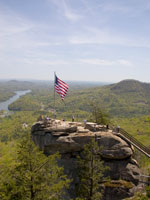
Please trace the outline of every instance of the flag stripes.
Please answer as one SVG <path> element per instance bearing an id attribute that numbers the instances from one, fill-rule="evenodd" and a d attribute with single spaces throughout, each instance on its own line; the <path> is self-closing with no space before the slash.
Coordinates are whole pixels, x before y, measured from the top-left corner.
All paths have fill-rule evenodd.
<path id="1" fill-rule="evenodd" d="M 55 75 L 55 88 L 56 92 L 60 95 L 62 100 L 64 100 L 64 98 L 68 91 L 69 86 L 64 82 L 61 80 Z"/>

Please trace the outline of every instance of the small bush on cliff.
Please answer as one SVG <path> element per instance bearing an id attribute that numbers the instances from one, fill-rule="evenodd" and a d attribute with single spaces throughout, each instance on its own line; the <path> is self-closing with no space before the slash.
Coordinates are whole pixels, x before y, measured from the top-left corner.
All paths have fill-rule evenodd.
<path id="1" fill-rule="evenodd" d="M 6 174 L 0 174 L 6 178 L 0 179 L 4 181 L 0 183 L 0 199 L 5 200 L 54 200 L 63 199 L 62 196 L 70 181 L 66 177 L 63 172 L 63 168 L 57 166 L 57 160 L 59 159 L 59 155 L 57 154 L 47 157 L 40 151 L 38 149 L 33 142 L 31 138 L 30 134 L 27 133 L 21 140 L 18 145 L 16 158 L 16 162 L 13 168 L 11 166 L 10 170 L 6 171 Z"/>
<path id="2" fill-rule="evenodd" d="M 130 198 L 126 198 L 125 200 L 149 200 L 149 199 L 146 195 L 141 193 L 137 193 L 134 197 Z"/>
<path id="3" fill-rule="evenodd" d="M 78 198 L 81 199 L 79 198 L 86 200 L 100 200 L 102 197 L 102 190 L 100 189 L 100 185 L 103 181 L 104 179 L 103 175 L 104 171 L 108 169 L 108 167 L 104 167 L 103 162 L 101 159 L 101 154 L 100 154 L 102 149 L 99 147 L 97 141 L 94 140 L 96 139 L 92 139 L 90 143 L 84 146 L 84 149 L 81 156 L 78 158 L 79 172 L 80 183 L 77 189 Z"/>

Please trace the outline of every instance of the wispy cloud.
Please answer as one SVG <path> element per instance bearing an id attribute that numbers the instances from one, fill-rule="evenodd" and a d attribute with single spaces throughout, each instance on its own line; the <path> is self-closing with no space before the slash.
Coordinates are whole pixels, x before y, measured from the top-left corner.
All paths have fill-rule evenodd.
<path id="1" fill-rule="evenodd" d="M 63 44 L 62 40 L 57 40 L 53 34 L 52 38 L 48 31 L 52 28 L 50 26 L 37 23 L 31 20 L 29 20 L 22 16 L 18 14 L 13 12 L 10 8 L 5 7 L 1 7 L 0 10 L 0 54 L 1 58 L 3 56 L 4 58 L 4 52 L 5 54 L 10 56 L 10 54 L 15 55 L 17 54 L 18 56 L 22 53 L 23 56 L 26 53 L 31 50 L 35 52 L 36 52 L 41 48 L 49 48 L 53 46 L 59 46 Z"/>
<path id="2" fill-rule="evenodd" d="M 16 14 L 14 13 L 9 9 L 4 8 L 5 12 L 0 12 L 0 49 L 4 51 L 11 51 L 12 49 L 23 48 L 28 45 L 30 46 L 32 42 L 32 40 L 29 36 L 29 32 L 33 30 L 34 26 L 34 24 L 22 18 Z"/>
<path id="3" fill-rule="evenodd" d="M 68 4 L 66 0 L 49 0 L 50 2 L 51 4 L 51 2 L 56 6 L 59 11 L 59 13 L 60 13 L 67 19 L 72 22 L 76 22 L 83 17 L 82 16 L 81 14 L 80 14 Z"/>
<path id="4" fill-rule="evenodd" d="M 75 12 L 73 9 L 69 8 L 69 7 L 66 2 L 65 0 L 62 0 L 64 9 L 64 13 L 65 17 L 71 21 L 78 21 L 81 17 L 82 16 L 76 13 Z"/>
<path id="5" fill-rule="evenodd" d="M 70 36 L 69 43 L 76 45 L 92 44 L 97 45 L 101 44 L 112 45 L 118 45 L 128 47 L 141 47 L 150 48 L 150 39 L 141 37 L 135 35 L 134 37 L 130 36 L 122 35 L 123 34 L 114 33 L 110 30 L 105 29 L 101 29 L 93 27 L 85 27 L 85 30 L 84 30 L 86 33 L 84 36 L 82 32 L 78 32 L 78 34 Z"/>
<path id="6" fill-rule="evenodd" d="M 134 17 L 138 16 L 142 14 L 146 11 L 149 11 L 150 9 L 150 1 L 148 0 L 142 1 L 144 0 L 134 0 L 130 1 L 104 1 L 103 3 L 99 4 L 99 7 L 105 12 L 111 15 L 112 14 L 118 14 L 125 15 L 129 18 L 130 17 Z"/>
<path id="7" fill-rule="evenodd" d="M 19 16 L 17 15 L 9 9 L 4 8 L 5 12 L 2 10 L 0 10 L 0 37 L 13 35 L 25 32 L 32 30 L 33 26 L 34 27 L 33 23 L 30 22 L 25 20 Z"/>
<path id="8" fill-rule="evenodd" d="M 133 64 L 131 61 L 123 59 L 119 59 L 121 60 L 117 60 L 116 62 L 121 65 L 129 66 L 130 67 L 131 66 L 132 68 Z"/>
<path id="9" fill-rule="evenodd" d="M 118 65 L 116 66 L 121 65 L 126 66 L 130 66 L 130 67 L 134 65 L 130 62 L 130 61 L 122 59 L 116 60 L 115 61 L 100 59 L 81 59 L 79 60 L 81 63 L 85 63 L 91 65 L 107 66 L 109 66 Z"/>
<path id="10" fill-rule="evenodd" d="M 84 63 L 92 65 L 101 65 L 110 66 L 115 64 L 115 62 L 114 61 L 110 61 L 101 59 L 80 59 L 81 63 Z"/>
<path id="11" fill-rule="evenodd" d="M 115 77 L 120 68 L 122 77 L 130 75 L 134 77 L 135 71 L 135 65 L 139 70 L 139 76 L 141 76 L 141 66 L 148 68 L 149 60 L 148 54 L 150 46 L 150 39 L 149 35 L 150 31 L 148 24 L 150 5 L 149 0 L 128 0 L 124 1 L 114 0 L 97 0 L 93 1 L 89 0 L 46 0 L 42 1 L 32 0 L 30 7 L 35 7 L 33 14 L 28 4 L 24 1 L 24 7 L 15 3 L 12 4 L 10 1 L 2 0 L 0 3 L 0 66 L 2 73 L 5 71 L 5 75 L 9 74 L 12 68 L 11 73 L 17 73 L 22 75 L 22 69 L 26 74 L 26 76 L 31 75 L 36 76 L 35 73 L 39 73 L 40 77 L 42 70 L 45 76 L 51 70 L 58 69 L 63 71 L 66 67 L 65 73 L 68 73 L 68 77 L 77 74 L 82 80 L 82 73 L 87 68 L 87 76 L 91 79 L 92 66 L 96 68 L 97 72 L 101 74 L 101 68 L 108 78 L 108 69 L 109 67 L 110 78 Z M 6 69 L 3 71 L 2 67 Z M 79 74 L 77 68 L 81 73 Z M 142 73 L 145 78 L 144 72 Z"/>
<path id="12" fill-rule="evenodd" d="M 106 2 L 102 5 L 101 3 L 100 7 L 102 7 L 105 12 L 120 12 L 125 14 L 126 13 L 130 12 L 132 9 L 132 8 L 127 5 L 121 5 L 123 4 L 116 2 L 118 3 Z"/>
<path id="13" fill-rule="evenodd" d="M 62 60 L 57 60 L 43 59 L 20 59 L 16 60 L 19 61 L 23 63 L 28 64 L 35 66 L 36 65 L 45 67 L 43 66 L 51 66 L 52 64 L 52 66 L 56 65 L 61 66 L 62 65 L 66 65 L 71 64 L 69 62 Z"/>
<path id="14" fill-rule="evenodd" d="M 45 47 L 56 46 L 60 46 L 64 44 L 63 42 L 44 42 L 40 41 L 42 42 L 36 42 L 35 41 L 34 46 L 41 47 Z"/>

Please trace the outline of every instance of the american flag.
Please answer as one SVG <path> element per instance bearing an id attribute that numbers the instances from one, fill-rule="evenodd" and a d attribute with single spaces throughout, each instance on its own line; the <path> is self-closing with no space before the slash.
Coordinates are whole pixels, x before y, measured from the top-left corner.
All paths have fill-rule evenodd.
<path id="1" fill-rule="evenodd" d="M 55 75 L 55 88 L 56 92 L 60 95 L 61 99 L 64 100 L 64 98 L 67 93 L 69 87 L 66 83 L 61 80 Z"/>

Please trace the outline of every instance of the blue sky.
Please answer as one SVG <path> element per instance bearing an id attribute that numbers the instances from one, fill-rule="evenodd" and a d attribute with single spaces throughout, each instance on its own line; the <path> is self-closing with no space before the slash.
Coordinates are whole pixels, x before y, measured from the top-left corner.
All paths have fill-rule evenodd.
<path id="1" fill-rule="evenodd" d="M 146 82 L 150 82 L 150 27 L 149 23 L 150 19 L 150 0 L 59 0 L 0 0 L 0 79 L 26 79 L 53 80 L 54 70 L 60 78 L 64 80 L 102 81 L 103 82 L 117 82 L 124 79 L 135 79 Z"/>

